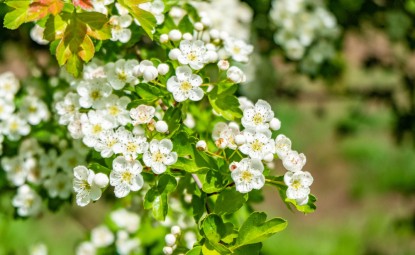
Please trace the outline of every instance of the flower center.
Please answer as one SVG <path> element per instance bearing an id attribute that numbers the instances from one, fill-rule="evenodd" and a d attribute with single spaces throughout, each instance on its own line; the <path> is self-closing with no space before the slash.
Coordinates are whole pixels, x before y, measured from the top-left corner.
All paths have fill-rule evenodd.
<path id="1" fill-rule="evenodd" d="M 127 151 L 131 152 L 135 152 L 136 151 L 138 146 L 134 143 L 129 142 L 126 147 Z"/>
<path id="2" fill-rule="evenodd" d="M 194 52 L 190 52 L 192 53 L 187 54 L 187 58 L 189 61 L 193 61 L 197 60 L 197 57 L 195 53 Z"/>
<path id="3" fill-rule="evenodd" d="M 109 107 L 109 111 L 110 115 L 116 116 L 117 115 L 120 113 L 120 109 L 116 106 L 114 105 Z"/>
<path id="4" fill-rule="evenodd" d="M 158 151 L 158 153 L 157 151 L 154 155 L 153 153 L 153 161 L 160 162 L 162 162 L 164 159 L 164 155 Z"/>
<path id="5" fill-rule="evenodd" d="M 235 54 L 239 54 L 241 52 L 241 48 L 236 46 L 233 48 L 234 55 Z"/>
<path id="6" fill-rule="evenodd" d="M 118 79 L 124 82 L 126 81 L 127 77 L 126 73 L 124 71 L 120 71 L 119 73 L 118 71 L 117 77 L 118 75 Z"/>
<path id="7" fill-rule="evenodd" d="M 102 130 L 102 128 L 100 124 L 96 124 L 94 125 L 93 125 L 92 129 L 92 133 L 95 135 L 99 134 Z"/>
<path id="8" fill-rule="evenodd" d="M 255 139 L 251 145 L 252 150 L 255 151 L 261 151 L 264 144 L 261 142 L 257 140 L 256 141 Z"/>
<path id="9" fill-rule="evenodd" d="M 192 86 L 190 83 L 191 82 L 185 81 L 182 82 L 180 87 L 182 91 L 186 92 L 190 90 L 191 90 Z"/>
<path id="10" fill-rule="evenodd" d="M 19 127 L 19 123 L 18 123 L 14 121 L 10 124 L 10 125 L 9 127 L 11 132 L 15 132 L 17 131 Z"/>
<path id="11" fill-rule="evenodd" d="M 90 96 L 93 100 L 96 100 L 100 98 L 101 96 L 99 91 L 97 90 L 93 90 L 95 91 L 91 91 Z"/>
<path id="12" fill-rule="evenodd" d="M 302 185 L 301 184 L 299 180 L 294 180 L 292 184 L 290 185 L 296 190 L 300 189 Z"/>
<path id="13" fill-rule="evenodd" d="M 131 183 L 130 182 L 132 181 L 133 177 L 132 173 L 130 172 L 126 172 L 128 171 L 124 172 L 121 175 L 121 179 L 125 182 Z"/>
<path id="14" fill-rule="evenodd" d="M 241 179 L 244 181 L 248 182 L 252 180 L 253 176 L 253 174 L 251 172 L 247 171 L 243 171 L 241 174 Z"/>
<path id="15" fill-rule="evenodd" d="M 37 107 L 32 105 L 30 106 L 29 106 L 28 110 L 30 113 L 34 113 L 37 112 Z"/>
<path id="16" fill-rule="evenodd" d="M 259 125 L 259 124 L 263 123 L 263 118 L 261 114 L 257 113 L 253 116 L 252 121 L 253 121 L 255 125 Z"/>

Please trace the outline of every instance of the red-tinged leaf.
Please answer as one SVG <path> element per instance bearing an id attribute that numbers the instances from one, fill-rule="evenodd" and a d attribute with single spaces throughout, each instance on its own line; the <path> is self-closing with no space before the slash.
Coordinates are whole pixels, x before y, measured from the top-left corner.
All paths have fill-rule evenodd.
<path id="1" fill-rule="evenodd" d="M 94 45 L 92 41 L 89 36 L 85 36 L 83 41 L 80 46 L 81 50 L 78 52 L 78 56 L 85 62 L 87 62 L 93 58 L 95 51 Z"/>
<path id="2" fill-rule="evenodd" d="M 64 2 L 61 0 L 35 0 L 30 4 L 28 12 L 29 12 L 29 16 L 34 20 L 38 20 L 43 18 L 47 16 L 49 14 L 56 15 L 60 13 L 64 6 Z"/>
<path id="3" fill-rule="evenodd" d="M 93 9 L 93 4 L 92 6 L 91 0 L 72 0 L 72 1 L 74 5 L 86 10 L 89 10 Z"/>

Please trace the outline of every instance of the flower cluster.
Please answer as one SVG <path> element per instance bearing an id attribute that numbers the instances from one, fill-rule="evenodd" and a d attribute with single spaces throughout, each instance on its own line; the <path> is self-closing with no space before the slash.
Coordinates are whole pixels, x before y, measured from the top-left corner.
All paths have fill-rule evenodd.
<path id="1" fill-rule="evenodd" d="M 277 31 L 274 35 L 275 42 L 283 48 L 287 57 L 292 60 L 299 61 L 300 59 L 302 63 L 301 68 L 308 73 L 314 73 L 316 68 L 325 61 L 330 59 L 334 56 L 335 50 L 333 46 L 333 41 L 337 39 L 339 32 L 335 18 L 319 1 L 301 0 L 284 0 L 280 1 L 274 1 L 270 13 L 271 18 L 277 27 Z"/>

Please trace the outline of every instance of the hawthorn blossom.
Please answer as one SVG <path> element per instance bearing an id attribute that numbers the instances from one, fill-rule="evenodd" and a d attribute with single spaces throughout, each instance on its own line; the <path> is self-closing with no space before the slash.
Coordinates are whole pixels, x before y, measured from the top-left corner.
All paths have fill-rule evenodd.
<path id="1" fill-rule="evenodd" d="M 144 182 L 143 178 L 141 174 L 142 170 L 142 166 L 139 161 L 135 160 L 129 161 L 125 158 L 121 156 L 118 157 L 113 160 L 113 169 L 110 174 L 110 184 L 115 187 L 114 192 L 116 197 L 120 198 L 128 195 L 132 191 L 136 191 L 140 190 L 143 186 Z"/>
<path id="2" fill-rule="evenodd" d="M 15 103 L 10 100 L 3 98 L 0 97 L 0 120 L 5 120 L 9 118 L 13 113 L 15 109 Z"/>
<path id="3" fill-rule="evenodd" d="M 73 189 L 76 194 L 76 201 L 78 205 L 83 207 L 90 203 L 91 200 L 94 201 L 98 200 L 101 196 L 102 192 L 100 188 L 93 183 L 95 175 L 94 171 L 89 169 L 84 166 L 78 166 L 73 169 L 74 173 Z"/>
<path id="4" fill-rule="evenodd" d="M 62 199 L 65 199 L 69 197 L 71 193 L 72 189 L 71 181 L 71 177 L 67 174 L 63 172 L 60 172 L 48 179 L 44 182 L 44 187 L 47 189 L 49 196 L 53 198 L 58 197 Z"/>
<path id="5" fill-rule="evenodd" d="M 269 130 L 269 123 L 272 119 L 274 116 L 274 112 L 273 112 L 269 103 L 263 100 L 258 100 L 254 107 L 248 107 L 244 110 L 242 119 L 241 120 L 242 125 L 246 128 L 253 129 L 257 131 Z"/>
<path id="6" fill-rule="evenodd" d="M 268 130 L 261 132 L 256 132 L 256 133 L 252 130 L 246 130 L 243 132 L 246 142 L 242 145 L 241 145 L 239 149 L 243 154 L 247 155 L 251 158 L 261 160 L 268 158 L 271 154 L 271 161 L 273 157 L 272 155 L 275 149 L 275 141 L 271 139 L 271 132 Z"/>
<path id="7" fill-rule="evenodd" d="M 97 141 L 94 147 L 95 150 L 101 153 L 102 158 L 107 158 L 111 157 L 114 153 L 114 146 L 121 141 L 119 139 L 119 133 L 124 129 L 119 129 L 115 131 L 111 129 L 110 130 L 106 130 L 99 134 Z"/>
<path id="8" fill-rule="evenodd" d="M 17 156 L 11 158 L 7 157 L 3 157 L 1 161 L 1 165 L 5 172 L 6 172 L 6 176 L 9 182 L 10 182 L 15 186 L 20 186 L 24 184 L 26 180 L 28 173 L 29 169 L 21 157 Z"/>
<path id="9" fill-rule="evenodd" d="M 254 189 L 260 189 L 264 186 L 265 182 L 265 178 L 263 174 L 264 167 L 260 160 L 254 159 L 245 158 L 238 162 L 234 162 L 230 165 L 233 166 L 231 176 L 236 186 L 236 190 L 242 193 L 246 193 Z"/>
<path id="10" fill-rule="evenodd" d="M 102 13 L 106 15 L 108 14 L 108 10 L 106 6 L 111 4 L 115 1 L 113 0 L 91 0 L 91 4 L 92 4 L 94 10 L 98 12 Z"/>
<path id="11" fill-rule="evenodd" d="M 127 83 L 133 85 L 137 84 L 138 80 L 134 74 L 134 67 L 138 65 L 138 61 L 134 59 L 127 60 L 123 59 L 120 59 L 114 63 L 110 63 L 106 64 L 105 69 L 107 73 L 107 77 L 108 81 L 114 90 L 119 90 L 123 88 Z"/>
<path id="12" fill-rule="evenodd" d="M 96 78 L 91 80 L 85 80 L 81 81 L 77 88 L 77 91 L 80 96 L 79 103 L 81 107 L 85 108 L 89 108 L 91 107 L 95 109 L 100 109 L 103 105 L 105 103 L 105 99 L 111 94 L 112 88 L 107 84 L 105 79 Z"/>
<path id="13" fill-rule="evenodd" d="M 246 77 L 243 71 L 239 68 L 235 66 L 231 66 L 227 71 L 227 78 L 231 80 L 232 82 L 237 83 L 241 83 L 246 81 Z"/>
<path id="14" fill-rule="evenodd" d="M 171 165 L 176 163 L 178 157 L 176 152 L 172 152 L 173 147 L 173 143 L 168 139 L 164 139 L 160 141 L 154 139 L 150 143 L 149 147 L 149 151 L 146 151 L 143 156 L 143 160 L 146 166 L 151 167 L 152 171 L 157 174 L 160 174 L 166 171 L 167 166 Z"/>
<path id="15" fill-rule="evenodd" d="M 226 39 L 224 43 L 225 50 L 230 54 L 233 59 L 234 60 L 240 62 L 248 62 L 249 58 L 249 56 L 253 51 L 253 46 L 251 45 L 246 44 L 243 40 L 231 39 Z"/>
<path id="16" fill-rule="evenodd" d="M 202 78 L 195 74 L 193 74 L 191 69 L 187 66 L 180 66 L 176 68 L 176 76 L 171 76 L 167 82 L 167 90 L 173 94 L 174 99 L 178 102 L 182 102 L 188 99 L 192 101 L 200 101 L 204 95 L 204 91 L 199 87 L 203 82 Z"/>
<path id="17" fill-rule="evenodd" d="M 139 8 L 140 8 L 151 13 L 156 19 L 156 24 L 159 25 L 163 23 L 164 21 L 164 15 L 163 13 L 165 6 L 162 0 L 153 0 L 152 2 L 148 2 L 140 4 L 139 3 Z M 141 25 L 138 20 L 135 19 L 135 21 L 137 24 L 137 25 L 141 26 Z"/>
<path id="18" fill-rule="evenodd" d="M 127 43 L 131 38 L 131 34 L 132 34 L 131 30 L 128 28 L 131 24 L 133 20 L 133 19 L 130 15 L 126 14 L 127 15 L 120 15 L 122 16 L 115 15 L 111 16 L 110 20 L 111 30 L 112 37 L 111 38 L 112 41 L 119 41 L 123 43 Z"/>
<path id="19" fill-rule="evenodd" d="M 96 247 L 90 242 L 83 242 L 77 246 L 76 251 L 76 255 L 95 255 L 96 253 Z"/>
<path id="20" fill-rule="evenodd" d="M 36 24 L 30 31 L 30 35 L 31 39 L 37 43 L 37 44 L 42 45 L 46 45 L 50 42 L 44 39 L 44 34 L 45 28 L 42 27 Z"/>
<path id="21" fill-rule="evenodd" d="M 21 116 L 27 120 L 29 124 L 34 125 L 36 125 L 43 121 L 47 120 L 49 117 L 49 111 L 45 103 L 38 98 L 36 97 L 30 96 L 26 96 L 28 97 L 25 97 L 23 102 L 20 108 L 20 112 Z"/>
<path id="22" fill-rule="evenodd" d="M 147 150 L 148 146 L 147 140 L 144 136 L 136 135 L 132 134 L 130 131 L 126 130 L 120 130 L 118 136 L 118 143 L 115 144 L 113 148 L 114 152 L 114 153 L 121 154 L 125 157 L 130 160 L 136 159 L 138 155 L 138 154 L 142 154 Z"/>
<path id="23" fill-rule="evenodd" d="M 180 41 L 179 51 L 180 49 L 178 57 L 177 55 L 177 59 L 181 65 L 189 65 L 192 69 L 199 70 L 207 63 L 206 56 L 207 50 L 203 41 L 199 40 L 193 41 L 185 40 Z"/>
<path id="24" fill-rule="evenodd" d="M 128 97 L 124 96 L 119 98 L 119 97 L 113 94 L 107 98 L 103 111 L 103 112 L 113 120 L 111 121 L 120 125 L 124 126 L 130 122 L 131 121 L 127 107 L 131 100 Z"/>
<path id="25" fill-rule="evenodd" d="M 104 225 L 101 225 L 91 230 L 91 241 L 95 247 L 106 247 L 112 244 L 113 243 L 115 238 L 114 235 L 108 227 Z"/>
<path id="26" fill-rule="evenodd" d="M 48 177 L 53 176 L 55 175 L 59 166 L 59 161 L 57 160 L 58 156 L 56 150 L 52 149 L 47 152 L 48 153 L 42 153 L 44 154 L 40 155 L 39 162 L 40 167 L 42 168 L 41 177 L 44 178 Z"/>
<path id="27" fill-rule="evenodd" d="M 75 119 L 75 114 L 79 112 L 80 106 L 79 101 L 80 97 L 78 94 L 71 92 L 65 96 L 63 100 L 56 103 L 55 108 L 59 116 L 59 124 L 63 125 L 67 125 L 67 124 Z"/>
<path id="28" fill-rule="evenodd" d="M 291 140 L 284 135 L 282 134 L 281 134 L 277 136 L 275 140 L 275 151 L 278 156 L 280 159 L 284 159 L 291 151 Z"/>
<path id="29" fill-rule="evenodd" d="M 130 233 L 134 233 L 138 228 L 140 223 L 140 219 L 138 215 L 134 213 L 130 212 L 123 208 L 121 208 L 111 213 L 110 217 L 111 219 L 119 228 L 124 229 Z"/>
<path id="30" fill-rule="evenodd" d="M 302 169 L 306 162 L 306 158 L 304 154 L 302 153 L 300 154 L 296 151 L 290 151 L 282 160 L 284 166 L 288 171 L 295 172 L 299 171 Z"/>
<path id="31" fill-rule="evenodd" d="M 149 106 L 142 104 L 135 108 L 132 108 L 130 111 L 130 117 L 133 119 L 132 124 L 135 125 L 142 124 L 146 124 L 150 122 L 154 116 L 155 112 L 155 108 L 153 106 Z"/>
<path id="32" fill-rule="evenodd" d="M 19 81 L 12 72 L 6 72 L 2 74 L 0 74 L 0 91 L 3 93 L 0 93 L 0 98 L 3 98 L 8 100 L 12 100 L 19 89 L 20 87 Z"/>
<path id="33" fill-rule="evenodd" d="M 313 178 L 309 172 L 298 171 L 296 172 L 287 172 L 284 176 L 284 181 L 285 183 L 288 187 L 286 192 L 287 198 L 291 199 L 298 200 L 303 203 L 306 202 L 305 198 L 307 198 L 310 192 L 310 188 L 309 188 L 313 182 Z"/>
<path id="34" fill-rule="evenodd" d="M 25 119 L 18 115 L 13 114 L 7 119 L 2 122 L 0 122 L 0 133 L 3 133 L 6 137 L 12 141 L 17 141 L 21 136 L 25 136 L 29 134 L 30 130 L 30 126 Z"/>
<path id="35" fill-rule="evenodd" d="M 138 238 L 130 238 L 129 234 L 125 231 L 122 230 L 117 232 L 117 236 L 116 245 L 117 253 L 121 255 L 126 255 L 131 254 L 135 251 L 140 247 L 140 242 Z"/>
<path id="36" fill-rule="evenodd" d="M 229 125 L 223 122 L 219 122 L 215 124 L 215 125 L 212 132 L 212 137 L 215 142 L 216 145 L 220 148 L 225 148 L 227 147 L 231 149 L 236 149 L 237 145 L 235 141 L 235 137 L 240 133 L 239 131 L 239 127 L 237 124 L 233 122 L 229 123 Z"/>
<path id="37" fill-rule="evenodd" d="M 81 116 L 83 137 L 82 142 L 89 147 L 94 147 L 97 143 L 101 133 L 107 130 L 114 128 L 115 123 L 111 121 L 111 118 L 107 115 L 100 111 L 92 111 L 92 110 L 87 113 L 89 114 L 84 114 Z"/>
<path id="38" fill-rule="evenodd" d="M 27 185 L 23 185 L 18 188 L 17 193 L 13 198 L 12 202 L 13 206 L 17 208 L 17 214 L 23 217 L 31 216 L 36 215 L 38 214 L 41 208 L 41 203 L 42 201 L 40 196 L 32 189 Z"/>

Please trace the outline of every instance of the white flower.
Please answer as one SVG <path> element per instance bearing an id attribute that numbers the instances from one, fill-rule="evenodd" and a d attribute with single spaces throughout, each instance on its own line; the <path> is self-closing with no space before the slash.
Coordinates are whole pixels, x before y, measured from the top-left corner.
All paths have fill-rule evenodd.
<path id="1" fill-rule="evenodd" d="M 129 60 L 121 59 L 114 63 L 110 63 L 106 64 L 105 69 L 107 73 L 107 77 L 108 81 L 111 85 L 114 90 L 119 90 L 123 88 L 128 83 L 134 85 L 138 83 L 138 79 L 134 75 L 134 67 L 138 65 L 138 61 L 134 59 Z"/>
<path id="2" fill-rule="evenodd" d="M 124 129 L 118 129 L 117 132 L 113 132 L 115 131 L 111 129 L 110 130 L 106 130 L 100 133 L 94 147 L 95 150 L 101 153 L 102 158 L 107 158 L 111 157 L 114 153 L 114 146 L 121 141 L 119 141 L 119 133 Z"/>
<path id="3" fill-rule="evenodd" d="M 138 154 L 142 154 L 147 150 L 148 146 L 148 144 L 145 137 L 133 135 L 130 131 L 124 130 L 120 130 L 118 136 L 119 143 L 115 144 L 113 149 L 116 154 L 120 153 L 121 154 L 129 160 L 132 160 L 137 158 Z"/>
<path id="4" fill-rule="evenodd" d="M 103 104 L 104 104 L 107 97 L 111 94 L 112 90 L 110 86 L 106 82 L 104 79 L 95 79 L 91 80 L 85 80 L 81 81 L 77 88 L 77 91 L 80 96 L 79 102 L 80 106 L 84 108 L 88 108 L 92 107 L 93 108 L 98 109 L 102 108 Z"/>
<path id="5" fill-rule="evenodd" d="M 133 233 L 138 230 L 138 228 L 140 224 L 140 219 L 138 215 L 134 213 L 130 212 L 123 208 L 121 208 L 111 213 L 110 218 L 111 216 L 111 219 L 119 228 L 124 229 L 130 233 Z"/>
<path id="6" fill-rule="evenodd" d="M 249 56 L 253 51 L 253 47 L 254 46 L 246 44 L 243 40 L 227 39 L 229 40 L 225 40 L 225 49 L 232 57 L 235 61 L 242 62 L 248 62 L 249 58 Z"/>
<path id="7" fill-rule="evenodd" d="M 26 121 L 26 120 L 21 117 L 17 115 L 11 115 L 8 119 L 3 121 L 4 122 L 0 122 L 0 133 L 2 133 L 6 136 L 12 141 L 16 141 L 22 136 L 28 135 L 30 131 L 30 127 Z"/>
<path id="8" fill-rule="evenodd" d="M 48 250 L 46 245 L 42 243 L 38 243 L 36 244 L 31 246 L 30 249 L 30 255 L 46 255 L 48 254 Z"/>
<path id="9" fill-rule="evenodd" d="M 286 156 L 283 158 L 282 159 L 284 167 L 289 171 L 296 172 L 301 170 L 305 164 L 306 162 L 306 158 L 304 154 L 303 153 L 299 154 L 298 153 L 297 151 L 289 151 Z"/>
<path id="10" fill-rule="evenodd" d="M 235 162 L 232 163 L 236 163 L 236 167 L 231 173 L 232 178 L 234 181 L 236 186 L 236 190 L 242 193 L 246 193 L 254 189 L 260 189 L 264 186 L 265 182 L 265 178 L 262 173 L 264 168 L 262 163 L 258 160 L 254 159 L 244 158 L 239 163 Z"/>
<path id="11" fill-rule="evenodd" d="M 274 116 L 274 112 L 272 110 L 270 104 L 263 100 L 258 100 L 254 107 L 247 107 L 243 112 L 243 116 L 241 120 L 242 125 L 246 128 L 253 129 L 257 131 L 268 130 L 269 128 L 269 122 L 271 121 Z"/>
<path id="12" fill-rule="evenodd" d="M 108 14 L 108 10 L 106 6 L 111 4 L 115 1 L 113 0 L 91 0 L 91 4 L 92 4 L 95 11 L 102 13 L 106 15 Z"/>
<path id="13" fill-rule="evenodd" d="M 227 147 L 231 149 L 236 149 L 237 145 L 235 141 L 235 137 L 240 133 L 239 131 L 239 127 L 236 125 L 229 125 L 229 127 L 226 123 L 222 122 L 219 122 L 215 124 L 215 125 L 212 132 L 212 137 L 215 142 L 216 145 L 220 148 L 225 148 Z"/>
<path id="14" fill-rule="evenodd" d="M 153 0 L 152 2 L 148 2 L 140 4 L 139 3 L 139 8 L 140 8 L 149 12 L 156 18 L 156 22 L 158 26 L 164 22 L 164 16 L 163 12 L 165 7 L 163 1 L 161 0 Z M 142 25 L 137 21 L 139 20 L 135 20 L 136 23 L 140 26 Z"/>
<path id="15" fill-rule="evenodd" d="M 120 125 L 124 126 L 130 122 L 132 122 L 131 121 L 127 107 L 131 100 L 128 97 L 124 96 L 120 98 L 112 93 L 106 100 L 104 108 L 104 112 L 113 119 L 112 122 L 116 123 L 117 126 Z"/>
<path id="16" fill-rule="evenodd" d="M 76 148 L 74 149 L 68 149 L 64 150 L 62 154 L 58 157 L 57 162 L 58 166 L 62 168 L 62 170 L 67 171 L 65 172 L 71 173 L 76 166 L 81 165 L 86 163 L 85 160 L 85 154 L 82 154 L 82 151 Z"/>
<path id="17" fill-rule="evenodd" d="M 69 122 L 68 127 L 67 127 L 70 134 L 73 139 L 79 139 L 83 137 L 84 135 L 82 131 L 82 122 L 81 117 L 85 114 L 82 114 L 78 113 L 74 115 L 74 119 L 73 120 Z"/>
<path id="18" fill-rule="evenodd" d="M 37 159 L 33 157 L 29 157 L 31 158 L 26 158 L 24 163 L 26 168 L 28 169 L 27 181 L 34 184 L 39 185 L 42 180 L 42 170 L 40 167 Z"/>
<path id="19" fill-rule="evenodd" d="M 100 188 L 104 188 L 108 186 L 109 180 L 108 176 L 106 174 L 102 173 L 97 173 L 94 177 L 93 183 Z"/>
<path id="20" fill-rule="evenodd" d="M 110 21 L 112 38 L 110 39 L 113 41 L 119 41 L 123 43 L 127 43 L 130 39 L 132 34 L 130 29 L 128 28 L 131 24 L 133 20 L 131 16 L 127 14 L 125 15 L 120 15 L 122 16 L 115 15 L 111 16 Z"/>
<path id="21" fill-rule="evenodd" d="M 309 172 L 297 171 L 299 172 L 287 172 L 284 176 L 284 181 L 285 183 L 288 187 L 286 192 L 287 198 L 291 199 L 300 200 L 300 201 L 305 199 L 309 195 L 310 191 L 309 185 L 310 187 L 313 182 L 313 178 Z"/>
<path id="22" fill-rule="evenodd" d="M 275 140 L 275 151 L 278 156 L 280 159 L 284 159 L 291 151 L 291 140 L 284 135 L 281 134 L 277 136 Z"/>
<path id="23" fill-rule="evenodd" d="M 143 186 L 144 182 L 143 178 L 141 174 L 142 166 L 139 161 L 135 160 L 131 161 L 127 161 L 125 157 L 120 156 L 113 160 L 113 169 L 110 174 L 110 184 L 115 187 L 114 192 L 116 197 L 120 197 L 119 198 L 127 196 L 131 191 L 136 191 L 140 190 Z"/>
<path id="24" fill-rule="evenodd" d="M 45 187 L 48 191 L 49 196 L 53 198 L 58 197 L 62 199 L 65 199 L 69 197 L 72 191 L 71 178 L 68 174 L 61 172 L 59 172 L 59 173 L 45 181 L 44 184 Z"/>
<path id="25" fill-rule="evenodd" d="M 28 174 L 29 169 L 22 158 L 18 156 L 17 156 L 10 158 L 6 157 L 2 158 L 1 163 L 2 167 L 6 173 L 7 174 L 7 178 L 12 184 L 16 186 L 20 186 L 24 184 L 27 176 Z"/>
<path id="26" fill-rule="evenodd" d="M 200 70 L 204 66 L 207 61 L 206 60 L 206 56 L 207 50 L 205 46 L 203 41 L 199 40 L 193 41 L 184 40 L 180 42 L 179 50 L 180 48 L 180 53 L 178 56 L 178 60 L 180 64 L 185 65 L 190 65 L 191 68 L 196 70 Z"/>
<path id="27" fill-rule="evenodd" d="M 3 98 L 0 97 L 0 120 L 5 120 L 9 118 L 11 116 L 15 109 L 15 105 L 14 102 L 7 99 Z"/>
<path id="28" fill-rule="evenodd" d="M 201 77 L 197 75 L 192 73 L 192 71 L 189 67 L 185 66 L 181 66 L 176 68 L 176 76 L 172 76 L 167 82 L 167 90 L 171 92 L 174 98 L 177 102 L 182 102 L 188 99 L 194 101 L 198 101 L 202 99 L 204 95 L 203 90 L 199 87 L 203 81 Z"/>
<path id="29" fill-rule="evenodd" d="M 67 124 L 75 119 L 75 116 L 78 112 L 80 108 L 79 100 L 80 98 L 78 94 L 71 92 L 67 94 L 63 100 L 56 103 L 55 108 L 57 112 L 60 116 L 59 120 L 59 124 L 63 125 L 67 125 Z"/>
<path id="30" fill-rule="evenodd" d="M 227 78 L 231 80 L 232 82 L 237 83 L 241 83 L 246 81 L 246 77 L 243 71 L 237 67 L 235 66 L 231 66 L 227 71 Z"/>
<path id="31" fill-rule="evenodd" d="M 74 171 L 74 175 L 73 188 L 76 193 L 76 201 L 79 206 L 85 206 L 90 203 L 91 200 L 96 201 L 101 197 L 102 193 L 101 189 L 93 183 L 94 178 L 95 174 L 92 170 L 88 169 L 84 166 L 78 166 L 73 169 Z"/>
<path id="32" fill-rule="evenodd" d="M 110 245 L 114 242 L 114 235 L 106 226 L 102 225 L 91 230 L 91 241 L 95 247 L 106 247 Z"/>
<path id="33" fill-rule="evenodd" d="M 305 52 L 305 48 L 304 47 L 301 43 L 296 40 L 293 39 L 288 41 L 287 42 L 284 46 L 285 49 L 287 54 L 287 57 L 293 60 L 300 60 L 303 56 Z"/>
<path id="34" fill-rule="evenodd" d="M 139 239 L 135 238 L 130 238 L 127 232 L 125 231 L 118 231 L 117 234 L 116 246 L 117 252 L 121 255 L 126 255 L 131 254 L 139 248 L 140 244 Z"/>
<path id="35" fill-rule="evenodd" d="M 271 138 L 271 132 L 268 130 L 260 132 L 256 132 L 256 133 L 252 130 L 245 130 L 243 133 L 246 142 L 240 146 L 239 150 L 246 155 L 254 159 L 262 160 L 268 156 L 269 154 L 273 155 L 275 148 L 275 142 Z"/>
<path id="36" fill-rule="evenodd" d="M 94 245 L 90 242 L 83 242 L 77 247 L 76 251 L 76 255 L 95 255 L 96 253 L 96 249 Z"/>
<path id="37" fill-rule="evenodd" d="M 89 63 L 84 66 L 83 74 L 83 78 L 89 80 L 97 78 L 107 78 L 104 66 L 101 65 L 98 61 L 96 62 L 95 63 L 93 59 L 92 62 Z"/>
<path id="38" fill-rule="evenodd" d="M 130 110 L 130 117 L 133 119 L 132 124 L 135 125 L 141 124 L 145 124 L 150 122 L 154 116 L 155 112 L 155 108 L 153 106 L 149 106 L 145 105 L 142 104 L 137 107 Z"/>
<path id="39" fill-rule="evenodd" d="M 248 99 L 249 98 L 243 97 L 238 97 L 238 100 L 240 105 L 240 109 L 243 111 L 248 108 L 253 108 L 254 106 L 253 102 Z"/>
<path id="40" fill-rule="evenodd" d="M 224 70 L 228 70 L 230 66 L 230 64 L 228 60 L 222 60 L 224 59 L 220 60 L 217 64 L 219 69 Z"/>
<path id="41" fill-rule="evenodd" d="M 172 152 L 173 146 L 172 142 L 168 139 L 164 139 L 160 141 L 154 139 L 150 142 L 149 151 L 146 151 L 143 156 L 143 160 L 146 166 L 151 167 L 152 171 L 157 174 L 160 174 L 166 171 L 166 166 L 172 165 L 172 164 L 176 163 L 177 159 L 177 152 Z"/>
<path id="42" fill-rule="evenodd" d="M 32 96 L 28 96 L 24 98 L 23 103 L 20 109 L 21 114 L 31 125 L 35 125 L 39 124 L 42 120 L 44 121 L 48 119 L 49 117 L 49 112 L 47 107 L 45 103 L 38 98 Z"/>
<path id="43" fill-rule="evenodd" d="M 13 198 L 12 202 L 13 206 L 17 208 L 17 214 L 23 217 L 29 216 L 33 216 L 38 214 L 41 208 L 41 203 L 42 201 L 40 196 L 33 190 L 27 185 L 23 185 L 18 188 L 17 193 Z"/>
<path id="44" fill-rule="evenodd" d="M 82 126 L 82 132 L 84 136 L 82 140 L 87 147 L 95 147 L 101 134 L 106 130 L 112 129 L 116 123 L 112 122 L 110 117 L 102 112 L 98 111 L 92 111 L 92 110 L 87 113 L 89 114 L 84 114 L 81 116 Z"/>
<path id="45" fill-rule="evenodd" d="M 46 29 L 36 24 L 30 31 L 30 35 L 31 39 L 40 45 L 46 45 L 50 42 L 43 38 L 44 36 L 44 30 Z"/>
<path id="46" fill-rule="evenodd" d="M 12 100 L 19 89 L 20 88 L 19 81 L 12 72 L 6 72 L 2 74 L 0 74 L 0 88 L 1 94 L 0 92 L 0 97 L 5 99 Z"/>
<path id="47" fill-rule="evenodd" d="M 162 63 L 158 65 L 157 70 L 160 75 L 164 75 L 168 73 L 170 68 L 169 65 L 165 64 L 166 63 Z"/>

